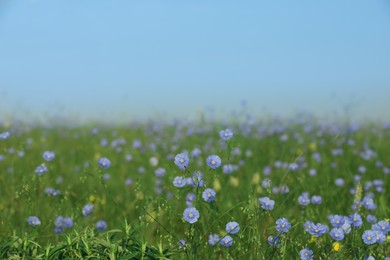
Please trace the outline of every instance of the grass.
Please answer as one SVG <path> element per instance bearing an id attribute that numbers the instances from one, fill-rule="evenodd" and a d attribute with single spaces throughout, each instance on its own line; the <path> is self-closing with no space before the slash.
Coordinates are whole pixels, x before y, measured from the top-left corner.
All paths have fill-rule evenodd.
<path id="1" fill-rule="evenodd" d="M 378 222 L 389 218 L 389 205 L 390 129 L 382 125 L 365 123 L 355 130 L 346 124 L 311 120 L 253 122 L 249 121 L 222 123 L 213 121 L 189 122 L 178 120 L 172 123 L 156 122 L 133 123 L 127 126 L 95 125 L 71 126 L 38 126 L 18 124 L 0 127 L 0 133 L 10 132 L 10 136 L 0 140 L 0 259 L 144 259 L 299 259 L 302 248 L 312 249 L 314 259 L 359 259 L 370 256 L 380 259 L 390 257 L 389 236 L 384 243 L 365 244 L 362 238 L 363 231 L 372 229 L 372 223 L 367 222 L 367 215 L 374 215 Z M 335 214 L 347 216 L 356 212 L 364 219 L 361 227 L 353 227 L 343 240 L 337 242 L 328 234 L 332 227 L 328 215 Z M 172 182 L 176 176 L 191 177 L 196 170 L 202 172 L 204 186 L 176 188 Z M 192 225 L 183 219 L 183 212 L 187 207 L 185 196 L 192 192 L 196 198 L 192 204 L 200 213 L 199 220 Z M 326 234 L 316 237 L 305 231 L 303 224 L 307 221 L 325 224 L 330 228 Z M 60 234 L 54 232 L 54 222 L 58 216 L 71 217 L 74 225 Z M 301 206 L 297 198 L 306 191 L 311 199 L 314 194 L 322 197 L 322 204 Z M 183 171 L 174 164 L 174 156 L 186 150 L 190 158 L 188 167 Z M 233 245 L 227 248 L 218 243 L 212 247 L 208 242 L 209 234 L 218 234 L 221 242 L 229 235 L 233 238 Z M 206 165 L 206 158 L 213 153 L 221 157 L 222 165 L 215 170 Z M 277 232 L 275 221 L 280 218 L 285 218 L 292 224 L 287 233 Z M 216 201 L 206 203 L 201 196 L 206 187 L 216 190 Z M 263 210 L 258 198 L 268 197 L 276 202 L 273 210 Z M 236 221 L 241 226 L 238 234 L 228 234 L 224 228 L 229 221 Z M 360 204 L 352 209 L 353 204 L 366 198 L 371 196 L 376 206 L 374 210 Z M 234 136 L 226 141 L 221 140 L 218 132 L 227 128 L 233 129 Z M 96 162 L 104 156 L 111 161 L 111 166 L 104 170 Z M 89 203 L 94 205 L 93 212 L 86 218 L 82 213 L 82 208 Z M 37 216 L 42 224 L 32 227 L 27 221 L 28 216 Z M 45 161 L 42 156 L 45 151 L 53 151 L 56 157 L 51 161 Z M 99 232 L 94 225 L 100 220 L 106 221 L 108 228 Z M 40 176 L 33 171 L 43 163 L 49 170 Z M 224 174 L 222 166 L 230 163 L 235 170 L 229 174 Z M 279 236 L 278 245 L 269 245 L 269 236 Z M 202 154 L 196 158 L 190 155 L 194 148 L 199 148 Z M 47 187 L 60 191 L 58 195 L 47 195 Z M 165 175 L 158 177 L 155 173 L 158 168 L 164 168 Z M 339 187 L 334 182 L 340 177 L 345 184 Z"/>

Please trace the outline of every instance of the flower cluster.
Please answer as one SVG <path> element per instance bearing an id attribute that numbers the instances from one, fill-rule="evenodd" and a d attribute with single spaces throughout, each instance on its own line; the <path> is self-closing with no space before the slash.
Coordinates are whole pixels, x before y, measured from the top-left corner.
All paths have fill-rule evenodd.
<path id="1" fill-rule="evenodd" d="M 28 221 L 27 219 L 29 225 L 31 225 L 33 227 L 38 226 L 42 223 L 41 222 L 38 217 L 34 216 L 32 216 L 28 217 Z"/>
<path id="2" fill-rule="evenodd" d="M 69 217 L 67 217 L 59 216 L 59 218 L 58 216 L 54 222 L 55 227 L 54 232 L 58 234 L 59 234 L 63 233 L 65 229 L 69 229 L 69 228 L 73 227 L 73 219 Z"/>

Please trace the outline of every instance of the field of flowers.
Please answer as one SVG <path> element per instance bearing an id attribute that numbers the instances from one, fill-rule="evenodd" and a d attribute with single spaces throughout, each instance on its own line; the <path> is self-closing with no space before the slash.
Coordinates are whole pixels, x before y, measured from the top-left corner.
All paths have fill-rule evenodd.
<path id="1" fill-rule="evenodd" d="M 249 117 L 240 121 L 218 121 L 204 119 L 194 122 L 185 120 L 133 122 L 127 125 L 114 126 L 107 124 L 76 126 L 45 125 L 37 126 L 18 123 L 0 126 L 0 259 L 240 259 L 390 259 L 390 125 L 339 123 L 303 117 L 286 120 L 273 119 L 257 121 Z"/>

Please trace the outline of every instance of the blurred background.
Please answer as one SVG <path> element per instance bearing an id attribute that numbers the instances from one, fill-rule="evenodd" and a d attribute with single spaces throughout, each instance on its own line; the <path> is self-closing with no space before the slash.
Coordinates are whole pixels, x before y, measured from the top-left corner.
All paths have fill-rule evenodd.
<path id="1" fill-rule="evenodd" d="M 77 120 L 128 120 L 134 118 L 161 117 L 165 118 L 194 116 L 201 111 L 214 111 L 217 115 L 230 116 L 232 111 L 244 106 L 256 116 L 280 115 L 285 117 L 303 110 L 319 116 L 347 115 L 356 120 L 390 120 L 390 1 L 341 1 L 175 1 L 171 0 L 163 1 L 86 1 L 0 0 L 0 114 L 3 118 L 40 119 L 61 116 Z"/>

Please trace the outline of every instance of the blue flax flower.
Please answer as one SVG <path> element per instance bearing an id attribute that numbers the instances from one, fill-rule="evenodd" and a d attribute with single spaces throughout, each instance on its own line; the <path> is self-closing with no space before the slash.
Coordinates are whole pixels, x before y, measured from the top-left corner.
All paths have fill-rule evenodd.
<path id="1" fill-rule="evenodd" d="M 226 141 L 232 138 L 233 136 L 233 132 L 229 129 L 224 129 L 226 130 L 221 130 L 220 133 L 219 133 L 222 140 Z"/>
<path id="2" fill-rule="evenodd" d="M 173 181 L 173 185 L 178 188 L 181 188 L 185 186 L 186 184 L 186 182 L 184 178 L 180 176 L 176 176 L 178 177 L 175 177 Z"/>
<path id="3" fill-rule="evenodd" d="M 220 241 L 220 244 L 223 246 L 228 247 L 232 246 L 233 242 L 233 238 L 227 235 L 228 236 L 223 237 Z"/>
<path id="4" fill-rule="evenodd" d="M 375 210 L 377 207 L 372 198 L 366 196 L 366 197 L 363 198 L 362 203 L 365 208 L 369 210 Z"/>
<path id="5" fill-rule="evenodd" d="M 110 167 L 111 163 L 109 159 L 104 157 L 102 159 L 101 157 L 98 161 L 98 164 L 101 168 L 106 169 Z"/>
<path id="6" fill-rule="evenodd" d="M 229 164 L 225 164 L 224 166 L 223 164 L 222 170 L 224 174 L 231 174 L 234 170 L 234 169 L 233 165 Z"/>
<path id="7" fill-rule="evenodd" d="M 290 228 L 291 228 L 291 224 L 289 222 L 286 218 L 281 218 L 276 221 L 276 230 L 279 232 L 283 233 L 287 233 Z"/>
<path id="8" fill-rule="evenodd" d="M 364 243 L 368 245 L 370 245 L 376 243 L 376 233 L 374 231 L 370 230 L 367 230 L 363 233 L 362 238 Z"/>
<path id="9" fill-rule="evenodd" d="M 380 231 L 381 232 L 385 235 L 390 232 L 390 225 L 388 221 L 384 220 L 383 220 L 373 225 L 372 226 L 372 230 L 376 231 Z"/>
<path id="10" fill-rule="evenodd" d="M 221 158 L 217 155 L 211 155 L 207 157 L 206 162 L 209 167 L 213 169 L 214 169 L 218 168 L 221 164 Z"/>
<path id="11" fill-rule="evenodd" d="M 218 234 L 210 234 L 208 240 L 209 245 L 213 246 L 217 244 L 220 240 L 220 238 Z"/>
<path id="12" fill-rule="evenodd" d="M 193 202 L 195 201 L 196 195 L 193 193 L 188 193 L 186 196 L 186 205 L 189 207 L 193 206 Z"/>
<path id="13" fill-rule="evenodd" d="M 64 230 L 65 229 L 73 227 L 73 222 L 72 218 L 68 217 L 64 217 L 60 216 L 59 217 L 58 216 L 54 222 L 55 226 L 55 230 L 54 231 L 58 234 L 62 233 Z"/>
<path id="14" fill-rule="evenodd" d="M 41 176 L 48 171 L 48 168 L 43 164 L 41 165 L 40 165 L 35 169 L 35 173 L 39 175 L 40 176 Z"/>
<path id="15" fill-rule="evenodd" d="M 88 217 L 91 212 L 92 214 L 93 208 L 94 210 L 94 205 L 89 203 L 90 204 L 86 204 L 82 209 L 82 212 L 85 217 Z"/>
<path id="16" fill-rule="evenodd" d="M 298 198 L 298 203 L 303 206 L 307 206 L 310 202 L 310 199 L 308 193 L 304 192 L 306 193 L 302 193 Z"/>
<path id="17" fill-rule="evenodd" d="M 54 159 L 55 157 L 55 156 L 54 152 L 50 151 L 45 151 L 43 154 L 43 159 L 47 161 L 50 161 Z"/>
<path id="18" fill-rule="evenodd" d="M 41 223 L 38 217 L 34 216 L 32 216 L 28 217 L 28 221 L 27 219 L 29 225 L 31 225 L 33 227 L 40 225 Z"/>
<path id="19" fill-rule="evenodd" d="M 350 222 L 353 227 L 357 228 L 361 227 L 363 223 L 362 220 L 361 216 L 357 213 L 352 213 L 354 214 L 349 215 Z"/>
<path id="20" fill-rule="evenodd" d="M 318 237 L 328 232 L 329 229 L 328 226 L 324 225 L 320 223 L 314 224 L 313 222 L 310 226 L 309 231 L 310 234 L 316 237 Z"/>
<path id="21" fill-rule="evenodd" d="M 300 253 L 301 260 L 312 260 L 313 258 L 313 251 L 307 248 L 305 248 L 301 250 Z"/>
<path id="22" fill-rule="evenodd" d="M 210 202 L 215 201 L 216 196 L 216 192 L 212 189 L 210 188 L 208 188 L 202 192 L 202 197 L 206 202 Z"/>
<path id="23" fill-rule="evenodd" d="M 376 239 L 376 242 L 381 244 L 382 243 L 386 242 L 387 238 L 386 238 L 385 234 L 379 231 L 374 231 Z"/>
<path id="24" fill-rule="evenodd" d="M 188 207 L 190 208 L 186 208 L 183 213 L 183 219 L 187 222 L 191 223 L 192 224 L 198 221 L 199 216 L 199 212 L 196 208 L 192 207 Z"/>
<path id="25" fill-rule="evenodd" d="M 344 225 L 345 221 L 345 220 L 344 216 L 340 215 L 333 215 L 329 216 L 330 223 L 331 223 L 333 227 L 338 228 L 342 227 Z"/>
<path id="26" fill-rule="evenodd" d="M 330 235 L 334 240 L 339 241 L 344 239 L 344 233 L 343 229 L 339 228 L 334 228 L 330 231 Z"/>
<path id="27" fill-rule="evenodd" d="M 377 219 L 374 215 L 370 214 L 366 216 L 367 223 L 368 222 L 372 224 L 375 224 L 377 221 Z"/>
<path id="28" fill-rule="evenodd" d="M 263 198 L 259 198 L 258 200 L 260 203 L 262 208 L 266 210 L 272 210 L 274 207 L 275 201 L 270 199 L 271 198 L 265 197 L 261 197 Z"/>
<path id="29" fill-rule="evenodd" d="M 314 195 L 313 197 L 312 195 L 311 202 L 312 204 L 317 205 L 321 204 L 322 202 L 322 198 L 323 197 L 319 196 Z"/>
<path id="30" fill-rule="evenodd" d="M 271 235 L 269 236 L 268 236 L 267 240 L 269 245 L 274 246 L 280 246 L 282 242 L 280 236 L 277 236 Z"/>
<path id="31" fill-rule="evenodd" d="M 174 161 L 175 165 L 176 165 L 182 170 L 188 168 L 189 158 L 187 154 L 185 153 L 180 153 L 175 156 Z"/>
<path id="32" fill-rule="evenodd" d="M 10 137 L 10 134 L 7 130 L 6 132 L 0 133 L 0 139 L 4 140 Z"/>
<path id="33" fill-rule="evenodd" d="M 102 231 L 106 230 L 107 226 L 107 225 L 106 221 L 102 220 L 100 220 L 96 223 L 95 227 L 98 231 Z"/>
<path id="34" fill-rule="evenodd" d="M 228 232 L 230 234 L 235 234 L 239 232 L 240 228 L 239 224 L 238 223 L 233 221 L 234 222 L 228 222 L 226 225 L 226 232 Z"/>

